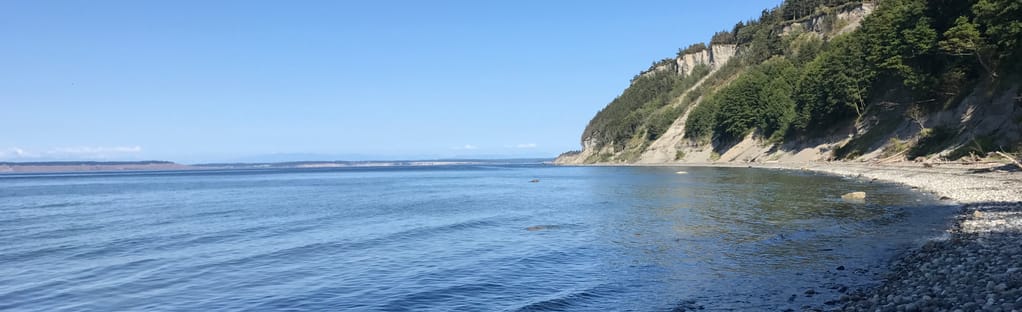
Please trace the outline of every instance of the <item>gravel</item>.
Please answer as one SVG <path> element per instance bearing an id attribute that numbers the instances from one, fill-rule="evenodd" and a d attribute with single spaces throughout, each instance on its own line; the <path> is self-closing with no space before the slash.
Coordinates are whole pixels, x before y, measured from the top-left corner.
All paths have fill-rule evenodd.
<path id="1" fill-rule="evenodd" d="M 900 183 L 928 192 L 961 205 L 961 209 L 947 235 L 931 241 L 902 255 L 892 263 L 888 274 L 879 286 L 869 289 L 852 290 L 838 299 L 837 311 L 1022 311 L 1022 174 L 1012 167 L 998 164 L 964 165 L 939 165 L 927 168 L 918 164 L 906 163 L 890 165 L 878 165 L 851 163 L 814 163 L 801 165 L 793 164 L 757 164 L 756 167 L 819 171 L 868 180 L 877 179 Z"/>

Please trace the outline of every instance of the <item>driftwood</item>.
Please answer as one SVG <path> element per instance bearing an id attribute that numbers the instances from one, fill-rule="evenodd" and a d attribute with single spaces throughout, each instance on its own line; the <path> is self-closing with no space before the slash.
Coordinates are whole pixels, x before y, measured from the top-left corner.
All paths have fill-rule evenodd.
<path id="1" fill-rule="evenodd" d="M 1012 156 L 1002 152 L 998 151 L 996 153 L 1006 158 L 1012 162 L 1013 163 L 1020 169 L 1022 169 L 1022 163 L 1021 163 L 1013 157 Z"/>
<path id="2" fill-rule="evenodd" d="M 909 150 L 905 150 L 905 151 L 900 152 L 888 157 L 877 161 L 880 163 L 885 163 L 890 162 L 894 160 L 896 160 L 904 156 L 908 151 Z"/>

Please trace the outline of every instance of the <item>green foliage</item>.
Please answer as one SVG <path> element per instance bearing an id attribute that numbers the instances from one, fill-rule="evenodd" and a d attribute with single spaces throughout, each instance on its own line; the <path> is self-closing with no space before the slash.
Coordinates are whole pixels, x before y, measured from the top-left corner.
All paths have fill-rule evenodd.
<path id="1" fill-rule="evenodd" d="M 908 87 L 918 90 L 923 88 L 933 81 L 921 71 L 920 65 L 927 61 L 923 57 L 934 51 L 937 39 L 937 33 L 930 24 L 932 20 L 926 14 L 926 2 L 922 0 L 889 0 L 882 3 L 880 8 L 863 21 L 861 28 L 857 35 L 862 36 L 860 44 L 863 48 L 866 63 L 875 66 L 879 74 L 899 79 Z"/>
<path id="2" fill-rule="evenodd" d="M 784 38 L 784 55 L 800 66 L 812 61 L 822 50 L 824 46 L 824 41 L 818 36 L 812 33 L 798 32 L 790 35 Z"/>
<path id="3" fill-rule="evenodd" d="M 582 153 L 582 151 L 580 150 L 572 150 L 560 154 L 558 157 L 560 158 L 561 157 L 576 156 Z"/>
<path id="4" fill-rule="evenodd" d="M 779 25 L 781 20 L 780 15 L 776 10 L 772 11 L 764 11 L 758 23 L 752 23 L 741 29 L 736 36 L 740 43 L 746 43 L 743 50 L 745 55 L 744 60 L 747 65 L 753 65 L 758 64 L 768 59 L 772 56 L 782 53 L 783 47 L 781 40 L 781 33 L 782 29 Z"/>
<path id="5" fill-rule="evenodd" d="M 961 16 L 956 19 L 954 26 L 947 30 L 944 34 L 945 39 L 938 43 L 939 47 L 944 51 L 951 54 L 960 55 L 970 55 L 976 52 L 982 43 L 982 39 L 979 31 L 977 27 L 974 23 L 970 22 L 968 17 Z"/>
<path id="6" fill-rule="evenodd" d="M 803 18 L 814 14 L 819 13 L 820 8 L 833 7 L 857 1 L 843 0 L 787 0 L 781 5 L 780 10 L 784 19 L 789 20 Z"/>
<path id="7" fill-rule="evenodd" d="M 939 127 L 935 128 L 929 128 L 921 130 L 917 143 L 908 151 L 908 158 L 911 159 L 922 156 L 926 156 L 940 151 L 948 145 L 955 134 L 954 129 L 946 127 Z"/>
<path id="8" fill-rule="evenodd" d="M 888 143 L 884 148 L 882 152 L 882 157 L 890 157 L 906 152 L 911 145 L 906 141 L 900 140 L 896 138 L 891 138 Z"/>
<path id="9" fill-rule="evenodd" d="M 973 5 L 972 9 L 975 15 L 976 21 L 983 29 L 984 34 L 990 38 L 990 42 L 996 45 L 1001 52 L 1006 56 L 1018 53 L 1019 45 L 1019 40 L 1022 40 L 1022 6 L 1022 2 L 1015 0 L 979 0 Z"/>
<path id="10" fill-rule="evenodd" d="M 655 140 L 662 136 L 681 113 L 681 109 L 674 107 L 669 107 L 656 112 L 649 118 L 646 124 L 646 139 L 650 141 Z"/>
<path id="11" fill-rule="evenodd" d="M 752 72 L 741 76 L 734 82 L 717 93 L 716 98 L 719 104 L 719 110 L 716 116 L 716 126 L 714 130 L 728 140 L 742 137 L 754 128 L 759 119 L 760 101 L 759 97 L 765 88 L 764 83 L 767 79 L 762 73 Z"/>
<path id="12" fill-rule="evenodd" d="M 710 41 L 711 45 L 716 44 L 736 44 L 736 37 L 734 33 L 729 31 L 719 31 L 713 35 Z"/>
<path id="13" fill-rule="evenodd" d="M 663 106 L 667 100 L 665 95 L 672 89 L 678 77 L 672 73 L 664 73 L 654 72 L 650 74 L 638 77 L 619 97 L 615 99 L 592 119 L 583 134 L 583 138 L 596 138 L 599 142 L 616 144 L 618 148 L 623 148 L 625 142 L 633 136 L 650 113 L 656 108 Z"/>
<path id="14" fill-rule="evenodd" d="M 796 129 L 805 133 L 817 133 L 850 116 L 861 116 L 865 111 L 871 84 L 874 80 L 876 73 L 873 66 L 865 62 L 862 37 L 854 35 L 840 37 L 832 40 L 830 48 L 807 64 L 797 84 L 794 96 L 798 113 L 795 123 Z"/>
<path id="15" fill-rule="evenodd" d="M 689 102 L 683 102 L 678 105 L 665 107 L 655 112 L 647 121 L 645 125 L 646 133 L 646 139 L 651 141 L 657 139 L 662 136 L 674 121 L 687 109 Z M 684 78 L 677 81 L 671 91 L 667 96 L 668 99 L 676 99 L 711 71 L 705 64 L 700 64 L 695 66 L 690 74 Z"/>
<path id="16" fill-rule="evenodd" d="M 680 57 L 686 54 L 690 54 L 699 52 L 707 50 L 707 46 L 703 43 L 699 42 L 701 43 L 696 43 L 691 45 L 684 49 L 679 49 L 677 56 Z"/>
<path id="17" fill-rule="evenodd" d="M 675 160 L 677 161 L 684 160 L 685 156 L 686 158 L 686 154 L 685 152 L 681 150 L 677 150 L 675 156 Z"/>
<path id="18" fill-rule="evenodd" d="M 726 140 L 740 139 L 751 131 L 757 130 L 764 136 L 768 137 L 782 131 L 786 130 L 795 117 L 795 103 L 792 99 L 793 87 L 798 76 L 796 66 L 781 56 L 770 60 L 742 75 L 729 85 L 718 92 L 715 97 L 720 109 L 716 115 L 716 126 L 714 130 Z"/>
<path id="19" fill-rule="evenodd" d="M 705 138 L 716 132 L 722 140 L 730 140 L 739 139 L 754 130 L 765 136 L 778 140 L 782 138 L 795 117 L 795 103 L 791 98 L 798 75 L 798 71 L 794 64 L 782 57 L 777 57 L 755 67 L 703 101 L 703 103 L 691 112 L 686 123 L 686 137 L 697 139 Z"/>
<path id="20" fill-rule="evenodd" d="M 711 136 L 714 128 L 716 127 L 717 113 L 719 106 L 719 102 L 715 95 L 703 100 L 701 104 L 693 109 L 686 120 L 685 137 L 693 139 L 705 139 Z"/>
<path id="21" fill-rule="evenodd" d="M 662 135 L 674 120 L 684 111 L 684 107 L 670 107 L 670 103 L 691 87 L 709 72 L 709 67 L 702 65 L 694 68 L 691 73 L 683 78 L 673 72 L 648 72 L 637 77 L 627 89 L 594 117 L 584 131 L 582 138 L 594 138 L 602 144 L 613 144 L 616 150 L 623 150 L 631 139 L 637 135 L 645 133 L 645 140 L 654 140 Z M 654 64 L 654 68 L 659 64 Z"/>

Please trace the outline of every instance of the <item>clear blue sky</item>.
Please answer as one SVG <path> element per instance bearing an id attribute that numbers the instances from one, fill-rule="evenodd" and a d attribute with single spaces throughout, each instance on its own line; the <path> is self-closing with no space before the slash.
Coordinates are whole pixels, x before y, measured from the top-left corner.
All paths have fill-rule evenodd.
<path id="1" fill-rule="evenodd" d="M 162 159 L 188 163 L 262 159 L 281 154 L 315 158 L 554 157 L 560 152 L 579 148 L 579 135 L 590 118 L 624 89 L 633 75 L 690 43 L 708 41 L 712 33 L 753 17 L 781 1 L 383 1 L 2 1 L 0 9 L 0 160 L 117 160 Z"/>

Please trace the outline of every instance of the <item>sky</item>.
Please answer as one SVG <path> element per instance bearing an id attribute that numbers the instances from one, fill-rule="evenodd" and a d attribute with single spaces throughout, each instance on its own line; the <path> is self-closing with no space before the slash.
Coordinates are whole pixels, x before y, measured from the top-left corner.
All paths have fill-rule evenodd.
<path id="1" fill-rule="evenodd" d="M 169 160 L 185 163 L 311 159 L 316 160 L 553 157 L 564 151 L 580 149 L 580 136 L 588 120 L 623 90 L 635 74 L 692 43 L 708 41 L 714 32 L 731 28 L 737 21 L 757 18 L 762 10 L 776 6 L 780 0 L 702 1 L 474 1 L 32 1 L 0 1 L 0 161 L 85 160 Z"/>

